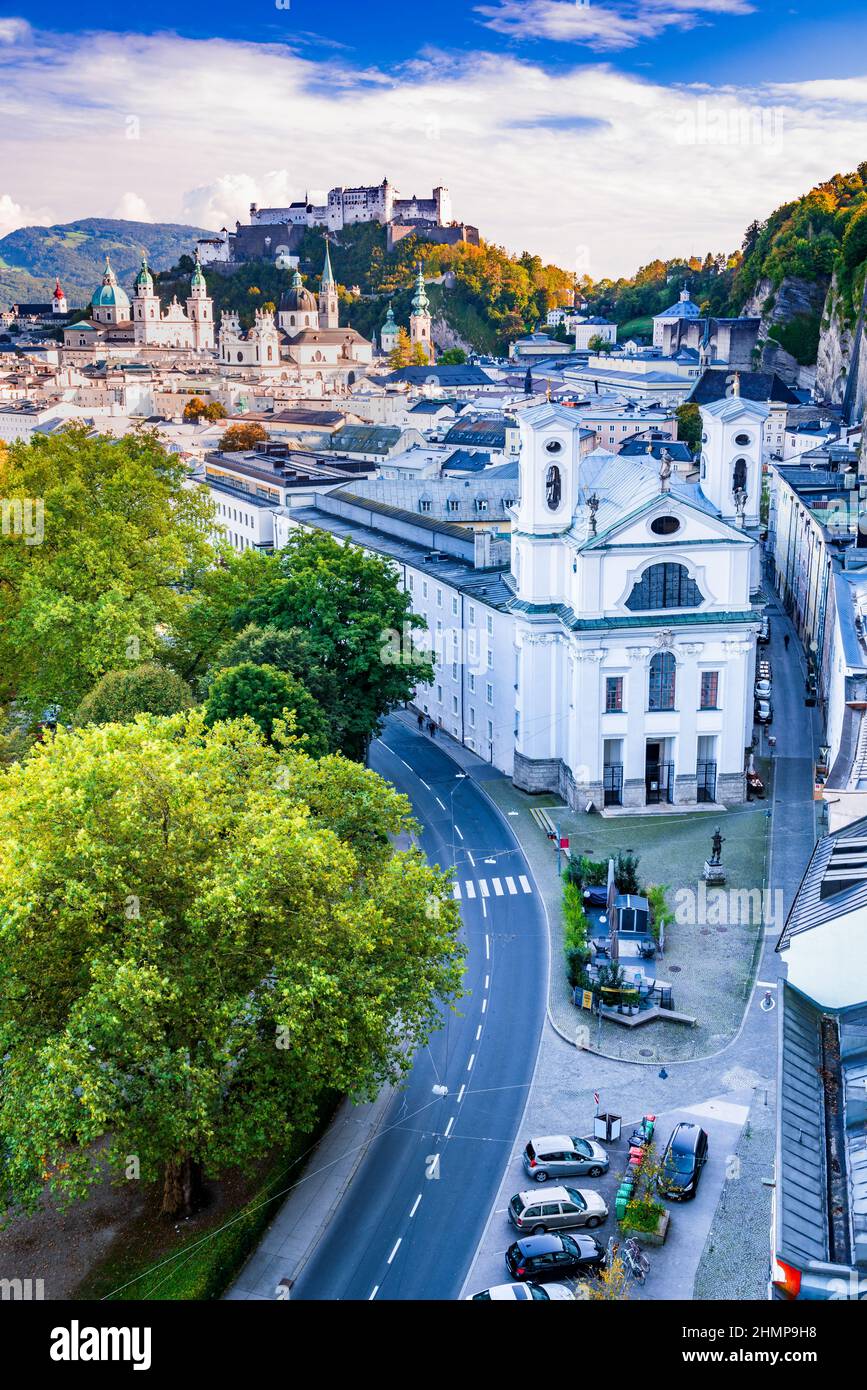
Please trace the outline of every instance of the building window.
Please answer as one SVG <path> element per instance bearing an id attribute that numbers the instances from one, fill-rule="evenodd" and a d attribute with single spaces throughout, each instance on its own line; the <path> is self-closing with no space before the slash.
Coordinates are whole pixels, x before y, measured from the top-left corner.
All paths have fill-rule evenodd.
<path id="1" fill-rule="evenodd" d="M 476 509 L 479 513 L 488 511 L 488 500 L 484 497 L 478 497 L 476 500 Z"/>
<path id="2" fill-rule="evenodd" d="M 673 654 L 669 652 L 658 652 L 651 659 L 649 671 L 648 710 L 673 710 L 675 706 L 676 664 Z"/>
<path id="3" fill-rule="evenodd" d="M 493 739 L 493 726 L 492 721 L 488 720 L 487 723 L 487 738 L 490 743 Z"/>
<path id="4" fill-rule="evenodd" d="M 733 473 L 733 493 L 741 490 L 746 491 L 747 471 L 747 463 L 746 459 L 740 458 L 735 461 Z"/>
<path id="5" fill-rule="evenodd" d="M 620 712 L 623 708 L 623 677 L 606 677 L 605 708 L 606 712 Z"/>
<path id="6" fill-rule="evenodd" d="M 493 635 L 493 620 L 491 615 L 487 615 L 486 620 L 486 630 L 488 635 L 491 636 Z"/>
<path id="7" fill-rule="evenodd" d="M 443 593 L 442 588 L 437 588 L 436 601 L 438 607 L 442 607 Z"/>
<path id="8" fill-rule="evenodd" d="M 422 586 L 422 590 L 423 598 L 427 600 L 428 594 L 428 584 L 426 580 L 423 580 Z"/>
<path id="9" fill-rule="evenodd" d="M 424 513 L 430 513 L 432 504 L 430 499 L 420 499 L 419 504 L 419 510 Z"/>
<path id="10" fill-rule="evenodd" d="M 473 605 L 469 605 L 468 612 L 468 619 L 471 626 L 475 623 L 475 610 Z"/>
<path id="11" fill-rule="evenodd" d="M 442 686 L 437 684 L 437 701 L 442 704 Z"/>
<path id="12" fill-rule="evenodd" d="M 469 710 L 469 721 L 470 727 L 475 728 L 476 718 L 475 708 L 471 706 Z"/>
<path id="13" fill-rule="evenodd" d="M 410 574 L 407 578 L 408 589 L 411 591 L 413 590 L 414 586 L 413 576 Z"/>
<path id="14" fill-rule="evenodd" d="M 493 685 L 490 683 L 486 683 L 486 701 L 489 705 L 493 705 Z"/>
<path id="15" fill-rule="evenodd" d="M 456 716 L 458 713 L 458 700 L 457 696 L 452 696 L 452 704 L 453 712 Z"/>
<path id="16" fill-rule="evenodd" d="M 469 689 L 471 693 L 475 693 L 475 675 L 470 672 L 468 679 Z"/>
<path id="17" fill-rule="evenodd" d="M 700 709 L 718 709 L 718 695 L 719 671 L 705 671 L 701 673 L 700 698 Z"/>
<path id="18" fill-rule="evenodd" d="M 458 612 L 458 601 L 457 596 L 452 595 L 452 614 L 457 616 Z"/>
<path id="19" fill-rule="evenodd" d="M 493 669 L 493 653 L 490 647 L 487 651 L 487 669 Z"/>
<path id="20" fill-rule="evenodd" d="M 631 611 L 656 610 L 671 608 L 697 608 L 703 601 L 703 596 L 683 565 L 672 563 L 663 563 L 650 566 L 635 584 L 625 606 Z"/>
<path id="21" fill-rule="evenodd" d="M 452 678 L 457 681 L 458 675 L 458 668 L 457 663 L 452 663 Z"/>

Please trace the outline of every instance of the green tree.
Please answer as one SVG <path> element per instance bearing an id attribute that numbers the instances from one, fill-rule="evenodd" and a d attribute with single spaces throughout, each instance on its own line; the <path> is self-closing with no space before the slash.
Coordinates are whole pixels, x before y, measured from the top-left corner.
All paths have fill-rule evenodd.
<path id="1" fill-rule="evenodd" d="M 287 710 L 295 715 L 294 728 L 306 752 L 315 758 L 324 753 L 328 748 L 327 724 L 323 713 L 302 682 L 291 675 L 269 665 L 247 662 L 222 670 L 211 685 L 205 708 L 207 724 L 249 716 L 268 740 L 272 740 L 275 724 L 284 718 Z"/>
<path id="2" fill-rule="evenodd" d="M 396 346 L 392 349 L 389 355 L 389 365 L 394 370 L 398 370 L 410 364 L 412 349 L 412 344 L 407 330 L 401 326 L 398 331 L 398 338 Z"/>
<path id="3" fill-rule="evenodd" d="M 842 254 L 845 265 L 850 269 L 854 269 L 867 259 L 867 205 L 864 205 L 849 221 L 842 243 Z"/>
<path id="4" fill-rule="evenodd" d="M 426 366 L 430 364 L 431 360 L 429 351 L 421 342 L 416 342 L 412 347 L 410 355 L 410 365 L 419 366 Z"/>
<path id="5" fill-rule="evenodd" d="M 38 720 L 47 706 L 57 706 L 59 717 L 68 717 L 103 673 L 135 661 L 148 660 L 161 646 L 160 630 L 178 623 L 189 603 L 188 576 L 212 563 L 214 551 L 205 539 L 215 510 L 204 489 L 190 488 L 183 462 L 166 454 L 152 431 L 138 431 L 119 440 L 92 436 L 77 424 L 53 435 L 11 445 L 3 469 L 3 494 L 8 504 L 19 503 L 23 532 L 0 537 L 0 705 L 14 700 Z"/>
<path id="6" fill-rule="evenodd" d="M 216 660 L 219 653 L 243 625 L 239 618 L 242 608 L 255 597 L 282 582 L 282 572 L 276 556 L 252 548 L 239 553 L 226 544 L 218 547 L 218 563 L 202 565 L 191 573 L 189 602 L 173 625 L 170 642 L 165 647 L 163 659 L 201 693 L 210 667 Z M 238 655 L 231 661 L 221 660 L 219 665 L 236 664 L 241 660 L 257 658 Z"/>
<path id="7" fill-rule="evenodd" d="M 145 663 L 129 669 L 107 672 L 81 702 L 75 717 L 76 724 L 100 724 L 131 721 L 138 712 L 169 716 L 193 704 L 192 691 L 187 683 L 173 671 L 157 663 Z"/>
<path id="8" fill-rule="evenodd" d="M 415 649 L 407 650 L 410 633 L 425 628 L 424 620 L 412 611 L 408 594 L 401 587 L 395 566 L 350 544 L 341 544 L 325 532 L 295 532 L 279 556 L 281 578 L 244 606 L 239 616 L 243 621 L 308 634 L 311 669 L 296 672 L 326 712 L 335 745 L 352 758 L 362 758 L 388 709 L 409 699 L 416 685 L 433 681 L 433 667 L 429 655 Z"/>
<path id="9" fill-rule="evenodd" d="M 696 403 L 687 402 L 677 407 L 675 412 L 677 420 L 677 439 L 686 443 L 691 452 L 697 453 L 701 446 L 702 430 L 702 425 L 700 409 Z"/>
<path id="10" fill-rule="evenodd" d="M 206 404 L 202 414 L 202 418 L 212 423 L 225 418 L 230 412 L 217 401 L 212 401 Z"/>
<path id="11" fill-rule="evenodd" d="M 269 747 L 249 721 L 219 724 L 208 730 L 199 711 L 59 734 L 0 777 L 0 1147 L 0 1198 L 7 1211 L 34 1210 L 44 1197 L 71 1204 L 103 1178 L 103 1162 L 120 1178 L 135 1154 L 144 1183 L 162 1179 L 165 1214 L 188 1213 L 197 1203 L 200 1178 L 249 1164 L 313 1125 L 324 1089 L 371 1099 L 386 1080 L 398 1080 L 437 1024 L 441 1001 L 454 999 L 460 988 L 462 950 L 450 882 L 415 850 L 394 852 L 392 841 L 412 828 L 406 800 L 367 768 L 331 756 L 317 763 L 292 748 Z"/>
<path id="12" fill-rule="evenodd" d="M 458 348 L 451 348 L 443 351 L 440 355 L 439 362 L 443 365 L 464 365 L 467 361 L 467 356 L 465 350 Z"/>
<path id="13" fill-rule="evenodd" d="M 608 339 L 601 335 L 597 334 L 590 338 L 588 342 L 588 347 L 591 352 L 598 353 L 605 355 L 610 354 L 612 350 L 612 345 Z"/>

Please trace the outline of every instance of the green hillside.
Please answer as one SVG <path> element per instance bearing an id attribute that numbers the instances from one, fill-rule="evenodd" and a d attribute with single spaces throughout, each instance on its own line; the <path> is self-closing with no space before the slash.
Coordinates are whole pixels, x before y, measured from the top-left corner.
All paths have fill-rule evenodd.
<path id="1" fill-rule="evenodd" d="M 144 248 L 152 266 L 157 269 L 174 265 L 182 254 L 192 251 L 196 239 L 210 234 L 204 229 L 180 224 L 147 223 L 111 219 L 89 218 L 63 225 L 22 227 L 0 239 L 0 304 L 5 305 L 14 301 L 32 302 L 48 299 L 58 275 L 71 304 L 86 304 L 101 277 L 105 255 L 109 255 L 121 283 L 129 286 L 139 266 Z"/>

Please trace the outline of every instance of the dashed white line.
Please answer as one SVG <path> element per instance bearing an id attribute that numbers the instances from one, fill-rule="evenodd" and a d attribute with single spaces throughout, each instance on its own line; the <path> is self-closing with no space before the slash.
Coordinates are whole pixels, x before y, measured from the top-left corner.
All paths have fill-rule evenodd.
<path id="1" fill-rule="evenodd" d="M 755 985 L 756 988 L 761 987 L 771 989 L 777 989 L 777 985 L 774 983 L 760 980 L 756 980 Z"/>
<path id="2" fill-rule="evenodd" d="M 477 1043 L 481 1037 L 482 1029 L 482 1025 L 480 1024 L 477 1029 L 476 1038 Z"/>
<path id="3" fill-rule="evenodd" d="M 482 1001 L 482 1013 L 485 1014 L 487 1007 L 488 1002 L 486 997 Z"/>
<path id="4" fill-rule="evenodd" d="M 444 1137 L 447 1138 L 449 1137 L 452 1127 L 454 1123 L 454 1117 L 451 1117 L 448 1122 L 448 1123 L 444 1132 Z"/>
<path id="5" fill-rule="evenodd" d="M 445 812 L 446 806 L 438 796 L 436 796 L 436 800 L 439 805 Z"/>
<path id="6" fill-rule="evenodd" d="M 479 886 L 481 890 L 482 896 L 485 898 L 489 897 L 490 895 L 486 879 L 480 879 L 479 882 Z"/>
<path id="7" fill-rule="evenodd" d="M 423 779 L 419 778 L 421 784 L 426 790 L 430 791 L 431 789 L 429 785 Z"/>
<path id="8" fill-rule="evenodd" d="M 465 1091 L 465 1084 L 461 1084 L 457 1098 L 457 1104 L 461 1104 Z"/>
<path id="9" fill-rule="evenodd" d="M 389 1257 L 388 1258 L 387 1263 L 390 1265 L 395 1257 L 402 1241 L 402 1237 L 399 1237 Z"/>
<path id="10" fill-rule="evenodd" d="M 468 850 L 466 853 L 469 860 L 471 866 L 475 868 L 475 861 L 473 857 L 472 852 Z"/>
<path id="11" fill-rule="evenodd" d="M 455 830 L 457 834 L 461 841 L 463 841 L 464 837 L 459 827 L 455 824 Z"/>
<path id="12" fill-rule="evenodd" d="M 400 760 L 402 763 L 408 770 L 413 771 L 412 766 L 403 759 L 401 757 Z"/>
<path id="13" fill-rule="evenodd" d="M 532 891 L 530 883 L 525 875 L 519 875 L 519 881 L 525 894 L 530 894 Z"/>
<path id="14" fill-rule="evenodd" d="M 379 1286 L 377 1284 L 374 1288 L 369 1296 L 368 1301 L 372 1301 L 376 1296 L 379 1290 Z"/>
<path id="15" fill-rule="evenodd" d="M 485 979 L 485 983 L 484 987 L 486 991 L 487 989 L 488 991 L 490 978 L 486 973 Z"/>
<path id="16" fill-rule="evenodd" d="M 490 960 L 490 938 L 488 934 L 486 934 L 485 939 L 485 945 L 486 959 Z"/>
<path id="17" fill-rule="evenodd" d="M 423 1194 L 419 1193 L 410 1212 L 410 1219 L 414 1216 L 422 1199 L 422 1195 Z"/>
<path id="18" fill-rule="evenodd" d="M 471 1070 L 474 1063 L 475 1057 L 475 1053 L 471 1055 L 468 1063 L 467 1070 Z"/>
<path id="19" fill-rule="evenodd" d="M 506 885 L 510 895 L 515 895 L 518 891 L 513 878 L 509 877 L 506 877 Z"/>
<path id="20" fill-rule="evenodd" d="M 484 898 L 482 898 L 481 901 L 483 916 L 485 919 L 487 916 L 487 911 L 486 902 Z"/>

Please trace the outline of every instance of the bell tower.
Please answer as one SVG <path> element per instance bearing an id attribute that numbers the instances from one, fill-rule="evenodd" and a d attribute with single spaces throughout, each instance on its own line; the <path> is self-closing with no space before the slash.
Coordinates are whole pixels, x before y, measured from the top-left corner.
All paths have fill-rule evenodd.
<path id="1" fill-rule="evenodd" d="M 153 282 L 145 254 L 143 254 L 141 266 L 134 283 L 134 293 L 132 303 L 132 312 L 135 342 L 145 344 L 155 341 L 158 335 L 153 330 L 159 326 L 161 316 L 160 298 L 155 294 Z"/>
<path id="2" fill-rule="evenodd" d="M 730 521 L 748 531 L 758 528 L 761 497 L 764 426 L 770 412 L 768 405 L 740 396 L 740 375 L 735 371 L 728 382 L 730 395 L 701 407 L 702 429 L 702 445 L 700 469 L 700 489 L 724 520 Z"/>
<path id="3" fill-rule="evenodd" d="M 431 321 L 430 306 L 426 291 L 422 266 L 419 262 L 417 269 L 416 285 L 411 307 L 410 320 L 410 338 L 412 347 L 420 346 L 428 363 L 434 365 L 435 355 L 431 334 Z"/>
<path id="4" fill-rule="evenodd" d="M 339 308 L 336 282 L 333 273 L 330 258 L 329 242 L 326 235 L 325 242 L 325 261 L 321 279 L 318 298 L 319 320 L 319 327 L 331 329 L 338 327 Z"/>

